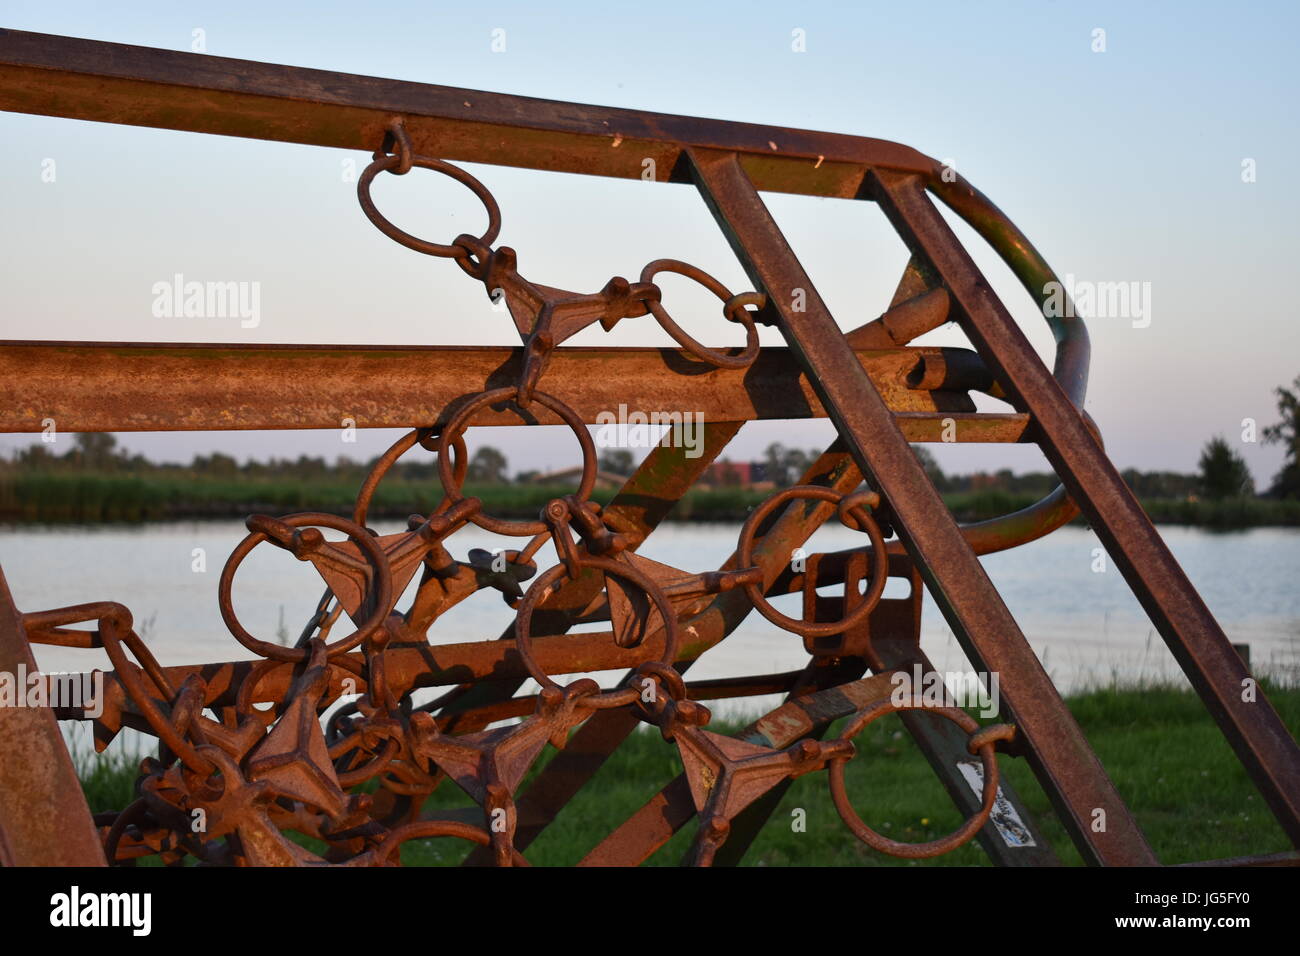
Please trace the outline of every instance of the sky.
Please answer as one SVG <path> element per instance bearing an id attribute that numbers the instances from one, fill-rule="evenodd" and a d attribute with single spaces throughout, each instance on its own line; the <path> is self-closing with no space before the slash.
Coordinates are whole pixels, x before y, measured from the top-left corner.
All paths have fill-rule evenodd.
<path id="1" fill-rule="evenodd" d="M 910 5 L 786 3 L 386 3 L 372 7 L 334 3 L 8 3 L 0 20 L 5 27 L 188 51 L 199 29 L 208 54 L 577 102 L 857 134 L 902 142 L 954 166 L 1014 220 L 1060 274 L 1084 283 L 1133 282 L 1145 293 L 1143 318 L 1095 316 L 1089 408 L 1118 466 L 1193 471 L 1204 441 L 1220 433 L 1242 454 L 1262 487 L 1281 466 L 1281 449 L 1242 440 L 1244 418 L 1263 426 L 1277 419 L 1273 390 L 1300 375 L 1300 338 L 1288 285 L 1300 256 L 1300 198 L 1293 187 L 1300 77 L 1294 50 L 1300 5 L 1289 3 L 940 2 Z M 361 153 L 0 112 L 0 338 L 111 341 L 505 345 L 519 342 L 512 324 L 454 264 L 413 253 L 380 235 L 362 215 L 347 171 L 365 162 Z M 521 274 L 545 284 L 589 292 L 662 256 L 692 261 L 738 291 L 747 283 L 711 217 L 692 187 L 471 165 L 503 208 L 502 242 L 518 250 Z M 769 206 L 840 325 L 848 330 L 885 309 L 907 257 L 901 243 L 870 203 L 768 195 Z M 166 461 L 219 450 L 238 457 L 376 455 L 397 433 L 364 430 L 353 445 L 331 432 L 118 434 L 126 448 Z M 398 225 L 433 239 L 480 229 L 481 211 L 455 185 L 428 174 L 376 183 L 376 200 Z M 258 282 L 261 319 L 251 330 L 234 318 L 155 318 L 153 286 L 179 273 L 192 280 Z M 572 439 L 548 429 L 494 429 L 484 440 L 505 450 L 512 469 L 566 467 L 577 462 Z M 1050 358 L 1052 340 L 1034 302 L 967 229 L 958 232 L 1041 354 Z M 758 457 L 772 440 L 808 449 L 833 437 L 824 422 L 748 424 L 726 453 L 733 460 Z M 946 471 L 1046 466 L 1034 447 L 932 446 Z M 709 294 L 668 278 L 680 323 L 709 344 L 733 344 Z M 574 345 L 666 345 L 668 337 L 652 323 L 628 321 L 608 335 L 595 326 L 569 342 Z M 950 326 L 917 344 L 967 344 Z M 31 444 L 35 436 L 0 436 L 0 450 Z M 764 344 L 781 345 L 779 332 L 763 330 Z"/>

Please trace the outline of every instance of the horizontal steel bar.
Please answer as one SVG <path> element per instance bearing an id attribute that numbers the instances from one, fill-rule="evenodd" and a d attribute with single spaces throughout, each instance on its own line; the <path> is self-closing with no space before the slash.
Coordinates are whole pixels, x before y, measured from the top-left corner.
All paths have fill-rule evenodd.
<path id="1" fill-rule="evenodd" d="M 448 417 L 447 405 L 470 392 L 517 383 L 523 350 L 519 347 L 258 346 L 27 342 L 0 343 L 0 432 L 41 432 L 50 419 L 61 432 L 307 429 L 335 429 L 351 418 L 357 428 L 436 425 Z M 748 370 L 721 370 L 695 362 L 676 349 L 562 348 L 554 351 L 545 386 L 590 424 L 606 423 L 624 404 L 629 412 L 697 413 L 709 422 L 824 417 L 825 413 L 806 377 L 786 348 L 765 348 Z M 912 441 L 940 441 L 948 418 L 957 441 L 1010 442 L 1023 440 L 1028 421 L 1024 415 L 943 411 L 943 407 L 972 407 L 964 393 L 918 391 L 907 386 L 906 377 L 933 348 L 857 352 L 857 357 L 898 416 L 900 426 Z M 530 421 L 513 408 L 486 410 L 473 421 L 479 425 L 515 425 Z M 535 404 L 536 422 L 554 424 L 559 420 Z"/>
<path id="2" fill-rule="evenodd" d="M 389 120 L 402 115 L 416 151 L 447 159 L 635 179 L 644 177 L 644 159 L 655 159 L 655 177 L 663 182 L 674 178 L 685 146 L 720 148 L 744 154 L 747 172 L 762 189 L 847 198 L 856 197 L 868 165 L 937 175 L 939 164 L 908 146 L 856 136 L 601 107 L 67 37 L 0 29 L 0 110 L 370 151 L 379 147 Z"/>

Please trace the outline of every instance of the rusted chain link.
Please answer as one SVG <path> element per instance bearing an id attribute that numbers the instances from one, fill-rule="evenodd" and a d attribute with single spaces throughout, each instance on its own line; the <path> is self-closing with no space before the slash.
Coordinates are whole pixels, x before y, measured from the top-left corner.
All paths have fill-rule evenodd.
<path id="1" fill-rule="evenodd" d="M 405 130 L 397 123 L 358 185 L 362 207 L 383 233 L 417 251 L 454 260 L 489 289 L 503 289 L 527 349 L 518 383 L 465 395 L 439 416 L 444 426 L 413 428 L 378 458 L 360 487 L 350 519 L 322 513 L 250 517 L 219 578 L 217 603 L 230 634 L 258 660 L 173 682 L 134 630 L 125 607 L 99 603 L 24 617 L 32 641 L 106 650 L 114 666 L 114 691 L 96 729 L 135 726 L 159 738 L 158 752 L 144 760 L 134 803 L 99 820 L 106 853 L 117 864 L 152 855 L 174 864 L 190 857 L 214 865 L 390 865 L 408 841 L 452 836 L 483 848 L 498 865 L 520 865 L 518 788 L 548 746 L 559 750 L 599 712 L 616 711 L 656 728 L 682 759 L 699 823 L 687 861 L 710 866 L 728 840 L 736 815 L 780 782 L 826 769 L 834 804 L 851 832 L 879 851 L 909 858 L 943 853 L 971 839 L 989 817 L 999 783 L 994 747 L 1014 732 L 1004 724 L 983 728 L 959 709 L 913 704 L 958 723 L 983 763 L 983 805 L 955 834 L 914 846 L 888 840 L 866 826 L 848 801 L 844 776 L 855 736 L 871 722 L 900 708 L 888 699 L 867 702 L 835 740 L 820 742 L 806 732 L 787 746 L 764 746 L 707 730 L 713 716 L 682 678 L 683 616 L 702 599 L 732 593 L 779 627 L 810 638 L 863 627 L 880 602 L 889 569 L 878 495 L 866 490 L 847 495 L 821 485 L 799 485 L 773 493 L 744 522 L 732 564 L 696 575 L 637 557 L 624 525 L 591 500 L 597 477 L 596 447 L 577 412 L 540 387 L 550 349 L 583 326 L 651 314 L 690 355 L 715 366 L 740 369 L 754 360 L 758 346 L 754 311 L 765 304 L 757 293 L 733 294 L 709 275 L 677 259 L 652 261 L 635 284 L 615 277 L 598 293 L 583 296 L 529 283 L 515 272 L 513 250 L 493 247 L 501 222 L 495 199 L 476 178 L 442 161 L 415 154 Z M 484 410 L 513 403 L 523 409 L 536 402 L 569 427 L 577 439 L 582 461 L 575 490 L 548 502 L 535 520 L 510 520 L 484 513 L 480 500 L 466 494 L 466 432 Z M 767 598 L 774 566 L 757 558 L 771 518 L 800 510 L 825 514 L 866 535 L 870 549 L 869 584 L 837 620 L 795 620 L 776 611 Z M 235 613 L 234 576 L 254 549 L 267 542 L 314 566 L 327 587 L 295 646 L 255 638 Z M 368 192 L 379 171 L 402 175 L 416 167 L 444 173 L 471 189 L 489 212 L 486 232 L 438 245 L 404 233 L 377 212 Z M 516 614 L 490 666 L 452 678 L 458 686 L 419 706 L 412 696 L 444 665 L 427 632 L 438 617 L 481 590 L 497 590 Z M 417 445 L 434 454 L 441 494 L 428 514 L 412 514 L 404 531 L 381 535 L 366 526 L 376 491 L 397 460 Z M 680 273 L 717 295 L 725 316 L 747 330 L 743 350 L 708 349 L 682 331 L 663 306 L 655 277 L 664 272 Z M 521 549 L 455 553 L 454 535 L 472 524 L 489 533 L 529 540 Z M 448 780 L 477 807 L 472 813 L 441 817 L 422 806 Z M 609 690 L 587 677 L 556 679 L 589 671 L 591 658 L 607 648 L 628 672 Z M 536 681 L 536 694 L 488 693 L 484 686 L 516 678 Z M 565 635 L 569 623 L 608 619 L 611 631 Z M 395 607 L 417 571 L 422 572 L 411 605 L 403 611 Z M 325 844 L 319 854 L 286 837 L 292 830 Z M 549 542 L 555 562 L 538 574 L 537 559 Z M 354 627 L 340 638 L 330 634 L 343 613 Z M 95 621 L 93 633 L 69 627 Z"/>
<path id="2" fill-rule="evenodd" d="M 783 780 L 827 768 L 833 802 L 851 832 L 880 852 L 912 858 L 947 852 L 969 840 L 987 821 L 997 789 L 996 742 L 1010 740 L 1014 729 L 1001 725 L 983 728 L 959 709 L 878 700 L 859 710 L 839 738 L 823 743 L 804 738 L 783 749 L 757 747 L 705 730 L 713 715 L 691 695 L 674 663 L 681 649 L 678 614 L 664 587 L 627 558 L 624 536 L 609 529 L 584 491 L 548 502 L 539 521 L 523 525 L 486 518 L 459 491 L 464 450 L 458 442 L 474 411 L 514 394 L 507 388 L 474 396 L 437 438 L 439 469 L 445 480 L 442 512 L 412 518 L 410 531 L 379 538 L 356 522 L 323 514 L 249 518 L 249 536 L 235 548 L 220 581 L 220 603 L 232 635 L 261 658 L 218 698 L 196 674 L 176 689 L 131 628 L 129 611 L 117 604 L 90 605 L 26 617 L 33 641 L 107 649 L 127 700 L 161 741 L 159 753 L 144 762 L 138 801 L 102 824 L 106 851 L 115 862 L 155 853 L 171 863 L 190 855 L 206 863 L 386 865 L 405 841 L 452 835 L 488 848 L 499 866 L 528 863 L 514 844 L 517 786 L 547 744 L 563 748 L 571 732 L 600 710 L 627 709 L 679 748 L 701 821 L 688 860 L 709 866 L 729 837 L 732 819 L 760 793 Z M 427 562 L 454 531 L 472 522 L 506 534 L 534 536 L 511 560 L 527 565 L 549 540 L 557 562 L 541 574 L 517 603 L 512 651 L 542 690 L 520 724 L 453 736 L 443 733 L 431 708 L 412 708 L 409 690 L 397 694 L 386 677 L 392 640 L 410 641 L 409 616 L 394 613 L 393 555 L 408 554 Z M 866 827 L 848 801 L 843 774 L 857 733 L 886 713 L 919 707 L 958 723 L 983 763 L 983 807 L 954 834 L 925 844 L 902 844 Z M 327 595 L 361 622 L 351 635 L 328 643 L 320 633 L 289 649 L 252 637 L 235 618 L 230 594 L 235 570 L 257 544 L 267 541 L 317 565 L 332 583 Z M 541 654 L 532 633 L 533 618 L 553 595 L 593 574 L 643 595 L 639 639 L 624 646 L 642 654 L 626 682 L 608 691 L 586 677 L 563 686 L 551 675 L 581 668 L 553 636 Z M 776 493 L 747 520 L 738 549 L 741 569 L 700 576 L 706 592 L 742 588 L 764 608 L 757 567 L 749 566 L 756 530 L 777 507 L 801 499 L 835 506 L 840 521 L 869 535 L 875 556 L 885 555 L 870 509 L 880 504 L 874 493 L 843 495 L 818 486 L 798 486 Z M 482 825 L 417 817 L 423 800 L 448 778 L 482 809 Z M 363 520 L 369 495 L 396 458 L 416 444 L 432 445 L 433 435 L 417 430 L 403 437 L 378 461 L 359 497 L 355 516 Z M 448 555 L 453 570 L 425 577 L 454 601 L 491 584 Z M 795 622 L 769 609 L 768 617 L 792 631 L 817 633 L 854 626 L 868 611 L 856 610 L 841 622 Z M 323 841 L 330 849 L 320 858 L 283 836 L 293 829 Z M 337 708 L 323 729 L 318 716 L 337 702 L 350 682 L 361 698 Z M 863 605 L 874 606 L 883 587 L 885 569 L 877 563 Z M 568 410 L 543 392 L 535 396 L 563 418 Z M 353 790 L 377 780 L 384 800 Z M 71 631 L 69 624 L 96 620 L 96 632 Z M 347 535 L 347 542 L 326 542 L 321 528 Z M 127 649 L 142 663 L 143 673 L 124 655 Z M 346 652 L 361 647 L 360 663 Z M 318 604 L 318 623 L 329 600 Z"/>
<path id="3" fill-rule="evenodd" d="M 608 332 L 621 320 L 650 314 L 683 349 L 700 361 L 723 369 L 747 368 L 757 356 L 759 344 L 755 323 L 757 314 L 766 304 L 766 296 L 755 292 L 733 294 L 716 279 L 694 266 L 672 259 L 661 259 L 646 265 L 637 284 L 616 276 L 598 293 L 581 294 L 532 283 L 518 274 L 516 253 L 510 247 L 492 248 L 501 228 L 500 208 L 489 190 L 473 175 L 445 161 L 414 153 L 410 138 L 399 119 L 390 124 L 384 145 L 358 179 L 358 198 L 364 214 L 385 235 L 408 248 L 434 257 L 454 259 L 467 275 L 482 282 L 494 303 L 504 298 L 526 347 L 527 364 L 520 383 L 518 398 L 527 407 L 547 354 L 563 341 L 596 321 Z M 427 241 L 398 228 L 378 210 L 371 194 L 372 183 L 381 171 L 402 175 L 414 168 L 428 169 L 445 175 L 467 187 L 482 203 L 488 215 L 488 228 L 479 236 L 459 235 L 449 244 Z M 664 271 L 676 272 L 703 285 L 722 300 L 724 317 L 746 328 L 746 345 L 740 350 L 722 351 L 706 347 L 683 331 L 661 304 L 661 289 L 652 280 Z"/>

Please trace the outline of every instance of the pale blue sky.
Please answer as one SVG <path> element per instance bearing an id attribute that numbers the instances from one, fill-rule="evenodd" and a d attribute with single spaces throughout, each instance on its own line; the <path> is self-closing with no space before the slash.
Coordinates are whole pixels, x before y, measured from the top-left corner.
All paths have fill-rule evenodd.
<path id="1" fill-rule="evenodd" d="M 882 4 L 422 4 L 397 1 L 369 7 L 341 4 L 7 3 L 4 27 L 187 50 L 193 28 L 202 28 L 211 54 L 598 104 L 847 132 L 901 141 L 955 165 L 1018 223 L 1063 277 L 1151 283 L 1151 325 L 1096 319 L 1089 406 L 1119 466 L 1192 470 L 1202 443 L 1216 432 L 1238 443 L 1241 419 L 1274 420 L 1273 388 L 1300 374 L 1300 347 L 1290 283 L 1300 256 L 1300 204 L 1292 180 L 1298 144 L 1295 3 L 930 3 L 902 9 Z M 454 265 L 414 254 L 384 239 L 362 216 L 340 162 L 363 154 L 2 113 L 0 117 L 0 337 L 172 341 L 512 344 L 513 328 Z M 738 289 L 743 276 L 693 189 L 475 166 L 504 209 L 501 240 L 519 250 L 521 272 L 535 281 L 587 291 L 665 255 L 694 261 Z M 773 210 L 841 324 L 847 329 L 880 313 L 906 258 L 877 209 L 867 204 L 770 196 Z M 369 433 L 356 445 L 340 445 L 337 433 L 119 436 L 152 456 L 183 457 L 217 448 L 238 454 L 374 454 L 392 433 Z M 154 318 L 152 285 L 179 272 L 192 279 L 260 282 L 262 324 L 243 330 L 235 320 Z M 454 187 L 411 177 L 376 187 L 378 201 L 399 223 L 433 238 L 472 230 L 480 213 Z M 492 431 L 515 467 L 563 467 L 573 459 L 567 438 Z M 1037 467 L 1036 451 L 985 446 L 938 449 L 947 468 Z M 772 439 L 807 447 L 831 436 L 822 425 L 746 427 L 730 457 L 756 457 Z M 976 255 L 1041 350 L 1051 348 L 1042 318 L 987 253 Z M 683 284 L 670 286 L 689 329 L 717 342 L 715 306 Z M 663 344 L 668 339 L 652 326 L 624 323 L 613 336 L 589 329 L 573 344 Z M 1277 448 L 1239 446 L 1263 486 L 1281 463 Z M 807 53 L 791 52 L 791 30 L 806 30 Z M 492 29 L 506 30 L 506 52 L 490 52 Z M 1241 182 L 1242 159 L 1256 160 L 1257 182 Z M 961 334 L 947 329 L 923 340 L 958 345 Z M 1091 52 L 1093 29 L 1106 29 L 1106 52 Z M 58 164 L 54 184 L 39 178 L 46 157 Z"/>

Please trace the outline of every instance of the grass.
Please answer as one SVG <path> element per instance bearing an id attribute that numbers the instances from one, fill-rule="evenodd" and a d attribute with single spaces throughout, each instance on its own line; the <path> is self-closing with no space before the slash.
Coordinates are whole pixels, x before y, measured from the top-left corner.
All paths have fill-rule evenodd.
<path id="1" fill-rule="evenodd" d="M 0 520 L 16 523 L 64 523 L 137 522 L 200 518 L 241 518 L 252 513 L 280 514 L 308 510 L 350 515 L 358 485 L 333 478 L 316 481 L 219 479 L 134 475 L 73 474 L 36 472 L 0 476 Z M 1221 501 L 1148 499 L 1142 504 L 1155 522 L 1226 528 L 1272 525 L 1300 526 L 1300 501 L 1246 498 Z M 727 486 L 692 488 L 670 513 L 669 521 L 741 521 L 772 492 Z M 500 484 L 465 487 L 465 494 L 481 497 L 488 512 L 506 518 L 533 518 L 550 499 L 573 492 L 570 486 Z M 380 484 L 371 508 L 372 517 L 401 518 L 414 513 L 430 513 L 440 498 L 437 481 L 390 480 Z M 988 489 L 944 494 L 944 500 L 959 522 L 982 521 L 1027 507 L 1039 498 L 1035 494 Z M 604 505 L 614 492 L 605 488 L 592 496 Z"/>
<path id="2" fill-rule="evenodd" d="M 1290 846 L 1201 703 L 1190 691 L 1162 685 L 1101 688 L 1069 698 L 1069 706 L 1162 863 L 1170 864 L 1280 851 Z M 956 828 L 962 822 L 928 765 L 895 716 L 877 721 L 857 738 L 858 755 L 847 767 L 848 790 L 864 822 L 888 836 L 911 843 L 934 839 Z M 526 852 L 534 865 L 572 865 L 682 770 L 674 748 L 649 727 L 637 730 Z M 882 856 L 857 841 L 842 824 L 831 802 L 825 773 L 816 772 L 794 781 L 743 861 L 758 866 L 949 866 L 990 865 L 987 856 L 974 842 L 938 859 L 913 862 Z M 1000 766 L 1064 864 L 1082 863 L 1024 761 L 999 757 Z M 82 779 L 92 811 L 119 809 L 131 800 L 136 762 L 118 757 L 87 763 Z M 439 839 L 405 843 L 401 857 L 406 865 L 458 864 L 467 849 L 463 841 Z M 1300 688 L 1265 684 L 1266 692 L 1293 736 L 1300 734 Z M 653 865 L 677 865 L 696 828 L 690 823 L 648 861 Z M 465 807 L 470 801 L 449 783 L 436 790 L 426 806 L 442 808 Z M 791 824 L 794 810 L 804 810 L 807 830 L 796 833 Z M 740 725 L 717 722 L 710 729 L 731 733 Z"/>

